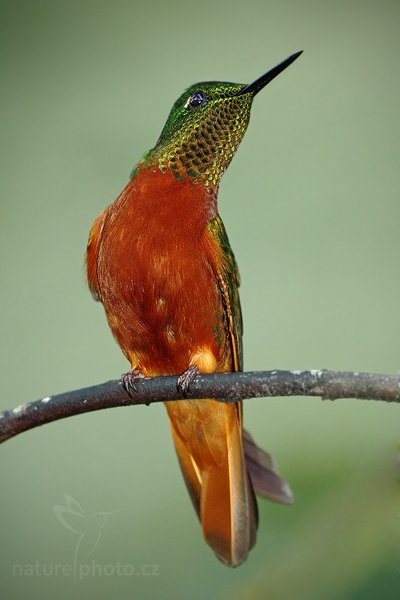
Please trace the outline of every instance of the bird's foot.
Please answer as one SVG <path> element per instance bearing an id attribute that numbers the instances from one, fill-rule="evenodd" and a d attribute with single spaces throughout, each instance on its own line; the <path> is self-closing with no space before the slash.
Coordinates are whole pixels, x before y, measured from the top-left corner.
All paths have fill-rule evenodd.
<path id="1" fill-rule="evenodd" d="M 137 380 L 141 379 L 145 379 L 147 377 L 140 371 L 135 369 L 126 373 L 121 376 L 121 383 L 124 388 L 130 397 L 133 397 L 133 394 L 137 391 L 136 384 Z"/>
<path id="2" fill-rule="evenodd" d="M 177 389 L 179 393 L 182 393 L 183 397 L 187 397 L 190 391 L 190 387 L 196 377 L 199 373 L 199 369 L 195 366 L 191 366 L 179 376 L 177 384 Z"/>

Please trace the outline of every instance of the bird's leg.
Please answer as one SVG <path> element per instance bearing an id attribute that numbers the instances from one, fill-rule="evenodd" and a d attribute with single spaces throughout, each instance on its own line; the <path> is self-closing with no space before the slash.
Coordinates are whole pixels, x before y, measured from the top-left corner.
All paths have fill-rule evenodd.
<path id="1" fill-rule="evenodd" d="M 190 390 L 190 386 L 201 370 L 196 366 L 191 366 L 180 375 L 178 379 L 177 386 L 178 392 L 182 394 L 186 398 Z"/>
<path id="2" fill-rule="evenodd" d="M 140 379 L 145 379 L 146 377 L 142 372 L 137 369 L 135 369 L 123 374 L 121 377 L 121 383 L 124 388 L 131 398 L 137 390 L 136 385 L 136 381 Z"/>

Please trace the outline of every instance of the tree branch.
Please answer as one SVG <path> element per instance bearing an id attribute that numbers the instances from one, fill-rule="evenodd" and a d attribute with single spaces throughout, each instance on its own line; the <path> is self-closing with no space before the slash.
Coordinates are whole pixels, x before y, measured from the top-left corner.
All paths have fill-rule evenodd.
<path id="1" fill-rule="evenodd" d="M 244 399 L 255 397 L 290 396 L 317 396 L 323 399 L 352 398 L 400 403 L 400 376 L 350 372 L 336 372 L 325 370 L 311 371 L 278 371 L 223 373 L 199 375 L 191 385 L 188 399 L 212 398 L 231 403 Z M 105 383 L 60 394 L 24 404 L 12 410 L 0 412 L 0 443 L 22 432 L 53 421 L 83 413 L 114 407 L 147 404 L 164 401 L 183 400 L 182 396 L 177 390 L 177 378 L 172 376 L 138 380 L 136 392 L 131 399 L 117 379 Z"/>

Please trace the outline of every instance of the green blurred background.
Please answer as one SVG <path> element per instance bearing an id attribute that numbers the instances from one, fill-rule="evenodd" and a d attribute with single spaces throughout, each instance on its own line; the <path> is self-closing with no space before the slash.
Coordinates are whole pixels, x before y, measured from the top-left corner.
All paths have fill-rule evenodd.
<path id="1" fill-rule="evenodd" d="M 156 141 L 173 101 L 187 85 L 207 78 L 249 82 L 296 50 L 305 49 L 302 57 L 257 97 L 248 133 L 220 188 L 220 209 L 241 269 L 246 369 L 324 368 L 395 373 L 400 369 L 399 130 L 399 3 L 395 1 L 196 1 L 2 1 L 0 22 L 1 88 L 1 273 L 1 406 L 5 409 L 26 401 L 118 377 L 128 366 L 108 329 L 101 305 L 92 302 L 84 281 L 83 254 L 93 218 L 121 191 L 136 160 Z M 246 401 L 246 426 L 273 455 L 295 491 L 296 505 L 287 507 L 260 502 L 261 521 L 257 543 L 246 564 L 233 571 L 222 566 L 204 543 L 174 455 L 164 408 L 157 406 L 109 410 L 61 421 L 22 435 L 1 447 L 1 593 L 6 599 L 137 598 L 363 600 L 398 597 L 399 531 L 394 483 L 399 407 L 347 399 L 332 403 L 304 397 Z M 90 563 L 91 573 L 55 572 L 55 565 L 70 566 Z M 70 495 L 76 511 L 57 521 L 54 505 L 65 506 Z M 95 513 L 118 510 L 100 525 Z"/>

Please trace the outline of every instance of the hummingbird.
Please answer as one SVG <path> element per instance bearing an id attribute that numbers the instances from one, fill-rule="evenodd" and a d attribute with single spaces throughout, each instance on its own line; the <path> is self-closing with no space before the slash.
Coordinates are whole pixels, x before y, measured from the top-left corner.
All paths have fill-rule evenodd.
<path id="1" fill-rule="evenodd" d="M 104 528 L 108 516 L 125 510 L 124 508 L 106 512 L 96 512 L 91 514 L 84 510 L 80 503 L 68 493 L 64 494 L 65 505 L 53 505 L 53 511 L 58 521 L 64 528 L 73 532 L 77 537 L 74 553 L 73 569 L 75 581 L 79 574 L 78 567 L 94 553 L 100 541 L 102 529 Z"/>
<path id="2" fill-rule="evenodd" d="M 254 97 L 302 53 L 296 52 L 250 84 L 214 81 L 197 83 L 186 89 L 173 106 L 158 140 L 135 167 L 128 183 L 116 200 L 99 215 L 90 231 L 86 254 L 88 285 L 95 299 L 102 302 L 111 331 L 132 368 L 120 380 L 129 394 L 134 394 L 136 381 L 142 378 L 176 374 L 178 390 L 186 397 L 195 376 L 200 373 L 242 371 L 242 319 L 239 295 L 239 272 L 217 204 L 218 189 L 222 175 L 230 163 L 247 129 Z M 165 403 L 178 460 L 206 542 L 226 566 L 238 566 L 246 559 L 255 542 L 258 519 L 256 493 L 273 501 L 289 504 L 294 500 L 290 488 L 280 476 L 272 457 L 257 446 L 251 436 L 243 428 L 243 403 L 228 404 L 212 399 L 191 400 L 185 399 Z"/>

